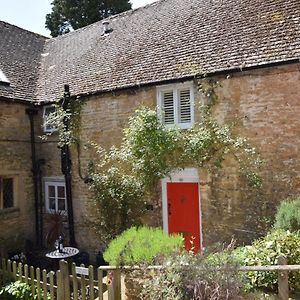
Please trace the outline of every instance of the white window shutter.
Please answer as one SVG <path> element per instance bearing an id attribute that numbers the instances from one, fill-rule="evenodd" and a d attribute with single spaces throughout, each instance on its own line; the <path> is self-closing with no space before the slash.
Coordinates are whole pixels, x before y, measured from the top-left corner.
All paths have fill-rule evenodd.
<path id="1" fill-rule="evenodd" d="M 180 90 L 179 93 L 179 103 L 178 103 L 179 113 L 178 120 L 179 118 L 179 123 L 191 123 L 192 119 L 191 104 L 191 94 L 190 89 L 186 89 L 184 90 Z"/>
<path id="2" fill-rule="evenodd" d="M 174 124 L 175 120 L 174 106 L 174 102 L 173 91 L 169 91 L 171 92 L 163 92 L 162 95 L 162 107 L 163 113 L 162 111 L 163 117 L 163 123 L 166 124 Z"/>

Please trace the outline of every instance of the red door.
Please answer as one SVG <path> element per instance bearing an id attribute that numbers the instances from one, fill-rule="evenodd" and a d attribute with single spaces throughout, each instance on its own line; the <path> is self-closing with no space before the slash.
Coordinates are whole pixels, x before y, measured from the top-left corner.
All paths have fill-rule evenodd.
<path id="1" fill-rule="evenodd" d="M 168 214 L 168 227 L 169 233 L 182 233 L 184 237 L 185 243 L 185 249 L 190 250 L 193 246 L 194 252 L 198 252 L 200 248 L 200 228 L 199 205 L 199 190 L 198 183 L 167 183 Z"/>

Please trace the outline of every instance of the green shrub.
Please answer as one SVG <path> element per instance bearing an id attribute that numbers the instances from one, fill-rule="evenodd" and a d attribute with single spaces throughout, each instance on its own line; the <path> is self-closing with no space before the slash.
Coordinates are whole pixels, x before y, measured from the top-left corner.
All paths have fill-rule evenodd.
<path id="1" fill-rule="evenodd" d="M 300 234 L 282 230 L 274 230 L 264 237 L 253 242 L 251 246 L 247 246 L 238 248 L 233 252 L 237 261 L 244 265 L 248 266 L 271 265 L 276 265 L 278 257 L 282 255 L 286 256 L 288 260 L 288 264 L 300 264 Z M 277 290 L 278 286 L 278 276 L 277 272 L 257 272 L 247 272 L 247 283 L 244 289 L 249 290 L 257 288 L 265 288 L 273 290 Z M 290 289 L 296 291 L 300 291 L 300 272 L 290 272 L 289 277 Z"/>
<path id="2" fill-rule="evenodd" d="M 275 217 L 275 222 L 274 227 L 278 229 L 280 229 L 294 231 L 300 230 L 300 196 L 299 196 L 295 198 L 296 199 L 283 201 L 279 206 Z"/>
<path id="3" fill-rule="evenodd" d="M 38 299 L 37 292 L 33 295 L 30 285 L 23 282 L 17 281 L 8 283 L 7 284 L 0 288 L 0 299 L 3 300 L 34 300 Z M 44 294 L 42 290 L 41 293 L 41 299 L 44 299 Z M 50 295 L 48 294 L 46 298 L 50 300 Z"/>
<path id="4" fill-rule="evenodd" d="M 0 288 L 0 299 L 3 300 L 29 300 L 36 299 L 32 293 L 31 288 L 28 284 L 20 282 L 21 281 L 17 281 L 15 282 L 10 282 L 6 284 Z"/>
<path id="5" fill-rule="evenodd" d="M 0 293 L 0 298 L 4 300 L 17 300 L 21 299 L 28 300 L 33 299 L 33 297 L 30 286 L 29 285 L 25 283 L 21 283 L 20 281 L 16 281 L 8 284 L 1 288 Z"/>
<path id="6" fill-rule="evenodd" d="M 144 288 L 139 296 L 143 299 L 172 300 L 191 299 L 200 300 L 215 300 L 236 299 L 240 291 L 242 284 L 240 273 L 235 268 L 236 264 L 232 264 L 231 257 L 227 251 L 223 256 L 223 253 L 218 254 L 207 257 L 201 254 L 194 255 L 193 253 L 184 251 L 179 255 L 175 255 L 171 256 L 164 261 L 162 270 L 158 272 L 145 270 L 150 276 L 145 276 Z M 226 270 L 220 270 L 216 271 L 217 266 L 220 268 L 231 267 Z"/>
<path id="7" fill-rule="evenodd" d="M 170 236 L 163 232 L 160 228 L 140 227 L 139 228 L 133 227 L 125 231 L 110 242 L 107 249 L 104 253 L 104 259 L 112 265 L 120 265 L 149 264 L 154 263 L 154 260 L 160 255 L 168 255 L 172 253 L 183 249 L 183 238 L 179 235 L 172 235 Z"/>

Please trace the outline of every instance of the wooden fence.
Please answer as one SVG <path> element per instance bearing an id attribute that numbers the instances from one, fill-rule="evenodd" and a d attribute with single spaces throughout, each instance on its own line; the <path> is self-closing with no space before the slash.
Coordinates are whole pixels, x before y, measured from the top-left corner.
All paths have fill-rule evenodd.
<path id="1" fill-rule="evenodd" d="M 0 266 L 0 285 L 6 279 L 18 280 L 26 283 L 30 285 L 33 293 L 36 294 L 39 300 L 47 300 L 47 295 L 50 295 L 51 300 L 116 300 L 121 300 L 121 270 L 125 270 L 141 269 L 138 267 L 125 267 L 121 268 L 110 266 L 105 266 L 97 268 L 90 266 L 86 268 L 83 266 L 77 268 L 74 263 L 70 265 L 63 260 L 59 262 L 59 270 L 55 272 L 52 271 L 48 273 L 44 270 L 36 269 L 27 265 L 18 264 L 9 260 L 2 259 L 2 263 Z M 287 265 L 287 259 L 282 256 L 278 258 L 278 265 L 268 266 L 244 266 L 233 269 L 240 272 L 260 271 L 273 272 L 278 272 L 278 293 L 281 300 L 289 300 L 289 292 L 288 273 L 292 271 L 300 271 L 300 265 Z M 161 269 L 161 266 L 154 266 L 147 269 Z M 230 269 L 219 268 L 215 271 L 225 271 Z"/>
<path id="2" fill-rule="evenodd" d="M 37 295 L 37 299 L 42 300 L 47 300 L 49 295 L 51 300 L 82 300 L 121 300 L 121 270 L 117 268 L 111 268 L 107 266 L 96 268 L 92 266 L 86 268 L 83 266 L 77 267 L 74 263 L 70 265 L 65 261 L 61 260 L 59 263 L 59 270 L 55 272 L 51 271 L 48 274 L 47 271 L 20 263 L 13 261 L 2 259 L 2 262 L 0 266 L 0 285 L 7 280 L 19 281 L 29 284 L 34 295 Z"/>

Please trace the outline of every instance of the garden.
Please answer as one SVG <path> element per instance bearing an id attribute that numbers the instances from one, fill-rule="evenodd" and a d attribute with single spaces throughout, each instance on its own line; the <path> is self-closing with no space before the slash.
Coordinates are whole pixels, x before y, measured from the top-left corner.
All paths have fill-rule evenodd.
<path id="1" fill-rule="evenodd" d="M 59 271 L 47 273 L 36 269 L 37 279 L 32 281 L 33 268 L 14 262 L 2 263 L 0 270 L 0 298 L 4 300 L 35 299 L 117 299 L 158 299 L 173 300 L 194 299 L 209 300 L 242 299 L 299 299 L 300 285 L 300 219 L 298 213 L 300 202 L 300 197 L 282 202 L 276 214 L 276 221 L 273 227 L 267 235 L 254 241 L 251 245 L 236 248 L 234 242 L 221 248 L 207 249 L 196 254 L 192 251 L 185 251 L 182 236 L 178 234 L 170 235 L 165 234 L 161 229 L 142 226 L 134 226 L 126 230 L 112 240 L 104 253 L 105 259 L 110 265 L 96 269 L 91 266 L 87 268 L 81 267 L 81 270 L 87 270 L 86 275 L 84 272 L 78 273 L 80 269 L 73 264 L 70 269 L 67 262 L 61 261 Z M 285 257 L 284 266 L 280 266 L 279 257 Z M 291 293 L 292 298 L 283 289 L 287 287 Z M 121 287 L 121 281 L 126 287 Z M 287 276 L 287 270 L 291 271 Z M 57 280 L 55 285 L 54 276 Z"/>

